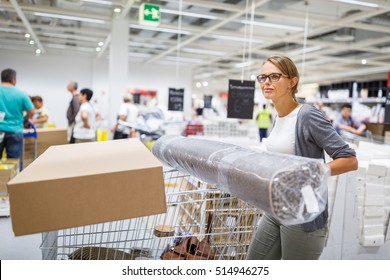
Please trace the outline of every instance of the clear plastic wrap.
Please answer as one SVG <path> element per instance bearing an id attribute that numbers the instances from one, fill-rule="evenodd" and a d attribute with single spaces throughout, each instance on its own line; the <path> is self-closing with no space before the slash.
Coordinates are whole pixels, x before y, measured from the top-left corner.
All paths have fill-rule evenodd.
<path id="1" fill-rule="evenodd" d="M 257 151 L 222 142 L 177 136 L 162 136 L 153 146 L 152 153 L 163 163 L 200 179 L 211 184 L 215 184 L 217 188 L 227 192 L 259 208 L 278 219 L 282 223 L 286 225 L 299 224 L 312 221 L 325 209 L 327 201 L 327 182 L 330 175 L 329 169 L 323 160 L 307 158 L 263 151 Z"/>

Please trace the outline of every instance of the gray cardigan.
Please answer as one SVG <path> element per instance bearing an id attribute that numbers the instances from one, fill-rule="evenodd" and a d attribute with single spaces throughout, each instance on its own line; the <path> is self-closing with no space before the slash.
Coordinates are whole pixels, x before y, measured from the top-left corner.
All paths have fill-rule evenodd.
<path id="1" fill-rule="evenodd" d="M 326 120 L 321 112 L 312 105 L 304 104 L 298 113 L 296 127 L 296 132 L 295 155 L 312 158 L 321 158 L 325 159 L 324 154 L 324 150 L 332 159 L 352 157 L 356 155 L 355 151 L 349 147 L 341 137 L 337 134 L 330 121 Z M 326 224 L 328 217 L 328 209 L 326 208 L 314 221 L 302 224 L 304 231 L 310 232 L 322 228 Z"/>

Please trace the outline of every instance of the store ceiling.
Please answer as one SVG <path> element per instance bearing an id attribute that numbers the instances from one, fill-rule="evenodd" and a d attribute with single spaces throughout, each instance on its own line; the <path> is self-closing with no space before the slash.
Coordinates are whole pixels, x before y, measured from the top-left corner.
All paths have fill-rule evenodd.
<path id="1" fill-rule="evenodd" d="M 179 71 L 183 67 L 192 67 L 195 83 L 205 81 L 219 89 L 218 85 L 226 86 L 228 79 L 250 79 L 250 74 L 258 74 L 261 64 L 266 57 L 273 54 L 280 54 L 292 57 L 298 64 L 304 83 L 315 83 L 326 84 L 334 82 L 357 80 L 385 80 L 390 69 L 390 1 L 382 0 L 371 1 L 291 0 L 215 0 L 211 1 L 192 0 L 141 1 L 125 0 L 0 0 L 0 49 L 19 50 L 35 54 L 36 49 L 40 49 L 40 55 L 50 54 L 59 55 L 83 55 L 107 60 L 109 49 L 111 21 L 118 16 L 129 20 L 129 38 L 128 47 L 129 61 L 135 61 L 147 64 L 154 63 L 170 64 Z M 138 21 L 138 9 L 143 2 L 160 5 L 161 22 L 158 27 L 141 26 Z M 121 8 L 119 13 L 114 12 L 114 8 Z M 30 34 L 31 38 L 25 38 L 26 33 Z M 34 44 L 30 45 L 29 40 L 34 40 Z"/>

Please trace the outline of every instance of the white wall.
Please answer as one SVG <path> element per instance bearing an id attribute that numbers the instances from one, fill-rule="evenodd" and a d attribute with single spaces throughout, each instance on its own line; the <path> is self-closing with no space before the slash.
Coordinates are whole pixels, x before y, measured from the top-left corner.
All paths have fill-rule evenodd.
<path id="1" fill-rule="evenodd" d="M 76 80 L 79 84 L 79 88 L 88 87 L 94 91 L 94 95 L 93 102 L 97 109 L 103 116 L 107 118 L 111 115 L 115 116 L 116 112 L 110 115 L 110 110 L 120 110 L 112 108 L 110 104 L 119 104 L 126 90 L 120 93 L 108 93 L 109 84 L 108 60 L 104 58 L 99 59 L 77 56 L 55 56 L 46 54 L 38 56 L 21 52 L 3 51 L 0 52 L 0 71 L 6 68 L 14 68 L 17 72 L 17 87 L 31 95 L 40 95 L 44 100 L 44 104 L 50 109 L 50 122 L 55 123 L 57 127 L 67 127 L 66 112 L 71 96 L 66 87 L 70 80 Z M 157 64 L 143 65 L 129 61 L 128 87 L 135 88 L 142 88 L 157 91 L 158 101 L 163 107 L 167 107 L 168 95 L 168 87 L 185 88 L 184 114 L 189 117 L 191 113 L 192 80 L 191 69 L 182 67 L 180 69 L 179 80 L 176 76 L 175 71 L 175 66 L 165 66 Z M 113 120 L 109 119 L 109 127 L 112 126 Z"/>

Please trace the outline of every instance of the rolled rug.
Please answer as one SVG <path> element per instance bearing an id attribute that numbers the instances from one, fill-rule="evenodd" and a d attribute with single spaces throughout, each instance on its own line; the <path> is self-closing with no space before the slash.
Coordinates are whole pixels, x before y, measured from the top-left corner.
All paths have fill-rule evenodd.
<path id="1" fill-rule="evenodd" d="M 208 183 L 213 184 L 221 190 L 229 193 L 259 208 L 278 219 L 282 223 L 286 225 L 299 224 L 312 221 L 325 209 L 327 202 L 327 182 L 330 175 L 329 169 L 322 159 L 313 159 L 264 151 L 256 151 L 231 144 L 217 141 L 166 135 L 158 139 L 152 149 L 152 153 L 163 163 L 183 172 L 194 176 Z"/>

